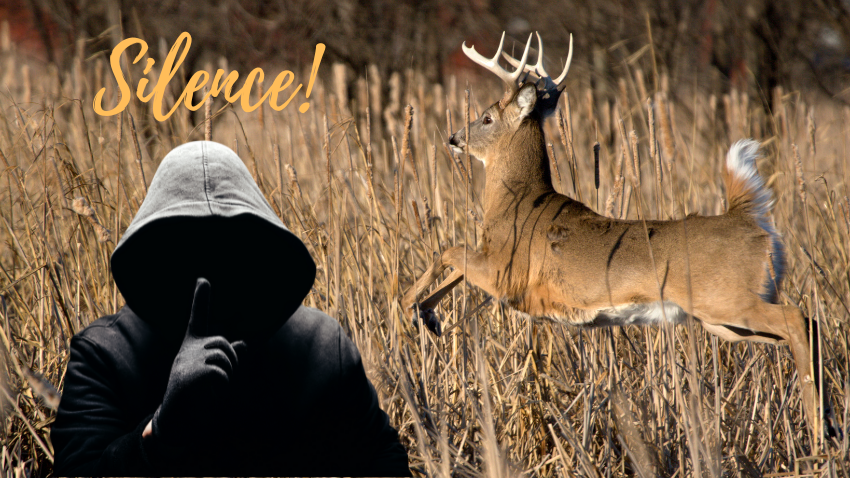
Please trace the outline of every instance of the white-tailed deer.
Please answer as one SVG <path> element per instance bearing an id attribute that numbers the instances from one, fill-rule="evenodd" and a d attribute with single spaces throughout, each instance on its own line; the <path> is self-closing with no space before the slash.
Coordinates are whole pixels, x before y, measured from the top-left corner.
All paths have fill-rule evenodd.
<path id="1" fill-rule="evenodd" d="M 729 341 L 745 340 L 790 345 L 800 378 L 803 400 L 810 425 L 815 419 L 817 402 L 806 321 L 797 307 L 777 304 L 785 263 L 784 250 L 770 214 L 773 198 L 756 170 L 759 144 L 752 140 L 738 141 L 729 150 L 724 178 L 728 205 L 726 214 L 711 217 L 689 216 L 683 220 L 619 220 L 599 215 L 581 203 L 554 191 L 542 125 L 545 118 L 555 111 L 570 64 L 569 58 L 562 73 L 554 82 L 544 70 L 541 39 L 536 66 L 526 65 L 531 38 L 520 61 L 504 56 L 517 68 L 511 74 L 497 63 L 504 43 L 504 33 L 497 54 L 489 60 L 463 44 L 465 55 L 502 78 L 508 86 L 504 96 L 468 126 L 451 136 L 449 143 L 457 153 L 465 149 L 486 165 L 482 251 L 460 247 L 447 248 L 416 282 L 401 301 L 404 308 L 418 307 L 419 315 L 434 333 L 440 335 L 439 321 L 433 309 L 446 294 L 463 279 L 464 258 L 466 254 L 466 279 L 497 299 L 523 313 L 585 327 L 671 322 L 678 324 L 688 317 L 684 309 L 690 304 L 693 316 L 708 331 Z M 448 266 L 455 269 L 435 291 L 423 300 L 416 302 Z M 537 80 L 535 84 L 517 82 L 523 73 Z"/>

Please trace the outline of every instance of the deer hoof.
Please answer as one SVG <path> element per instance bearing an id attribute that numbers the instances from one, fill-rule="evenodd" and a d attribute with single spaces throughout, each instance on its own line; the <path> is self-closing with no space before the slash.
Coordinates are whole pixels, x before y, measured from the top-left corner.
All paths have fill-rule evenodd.
<path id="1" fill-rule="evenodd" d="M 843 442 L 844 434 L 842 429 L 835 417 L 831 406 L 825 405 L 823 412 L 823 424 L 825 435 L 829 438 L 836 439 L 839 443 Z"/>
<path id="2" fill-rule="evenodd" d="M 437 314 L 433 309 L 429 308 L 419 308 L 419 316 L 421 320 L 429 330 L 433 333 L 438 337 L 440 337 L 442 332 L 441 326 L 439 318 Z"/>

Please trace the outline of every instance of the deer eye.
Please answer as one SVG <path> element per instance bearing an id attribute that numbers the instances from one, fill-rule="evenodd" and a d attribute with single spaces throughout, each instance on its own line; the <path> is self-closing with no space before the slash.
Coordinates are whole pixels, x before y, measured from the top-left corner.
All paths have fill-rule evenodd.
<path id="1" fill-rule="evenodd" d="M 483 124 L 488 124 L 492 123 L 492 118 L 489 116 L 485 116 L 483 119 Z"/>

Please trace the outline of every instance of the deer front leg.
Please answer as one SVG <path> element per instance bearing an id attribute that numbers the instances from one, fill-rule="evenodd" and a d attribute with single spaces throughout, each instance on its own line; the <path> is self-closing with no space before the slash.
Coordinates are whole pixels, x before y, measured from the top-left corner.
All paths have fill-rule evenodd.
<path id="1" fill-rule="evenodd" d="M 464 265 L 464 253 L 466 253 L 466 265 L 467 279 L 473 284 L 482 288 L 492 295 L 496 295 L 495 284 L 489 271 L 487 257 L 482 253 L 466 249 L 465 247 L 453 247 L 443 252 L 440 256 L 415 283 L 402 300 L 402 305 L 405 310 L 413 307 L 417 300 L 431 283 L 450 265 L 456 270 L 440 284 L 436 290 L 418 304 L 420 318 L 436 336 L 441 336 L 441 328 L 437 317 L 433 309 L 445 295 L 461 282 L 464 277 L 463 271 Z"/>
<path id="2" fill-rule="evenodd" d="M 463 280 L 463 272 L 458 269 L 453 272 L 438 286 L 437 290 L 425 299 L 418 303 L 419 316 L 423 323 L 436 335 L 440 338 L 442 330 L 439 318 L 434 310 L 436 306 L 444 296 Z"/>
<path id="3" fill-rule="evenodd" d="M 435 307 L 445 295 L 446 295 L 456 286 L 460 283 L 464 276 L 462 270 L 456 269 L 442 282 L 441 282 L 436 291 L 435 291 L 426 298 L 419 302 L 420 309 L 431 309 Z"/>
<path id="4" fill-rule="evenodd" d="M 425 290 L 445 269 L 449 264 L 444 259 L 449 251 L 457 248 L 450 248 L 442 253 L 432 265 L 415 282 L 402 299 L 402 307 L 406 310 L 411 308 Z"/>

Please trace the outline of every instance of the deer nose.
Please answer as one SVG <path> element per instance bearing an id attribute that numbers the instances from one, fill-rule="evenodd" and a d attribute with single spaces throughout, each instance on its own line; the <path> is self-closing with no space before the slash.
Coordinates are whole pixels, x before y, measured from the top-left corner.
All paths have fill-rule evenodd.
<path id="1" fill-rule="evenodd" d="M 457 134 L 453 134 L 449 139 L 449 145 L 452 151 L 456 154 L 462 154 L 466 145 L 464 139 Z"/>
<path id="2" fill-rule="evenodd" d="M 457 132 L 459 133 L 452 134 L 449 139 L 449 145 L 455 147 L 463 148 L 466 144 L 464 135 L 460 134 L 462 132 Z"/>

